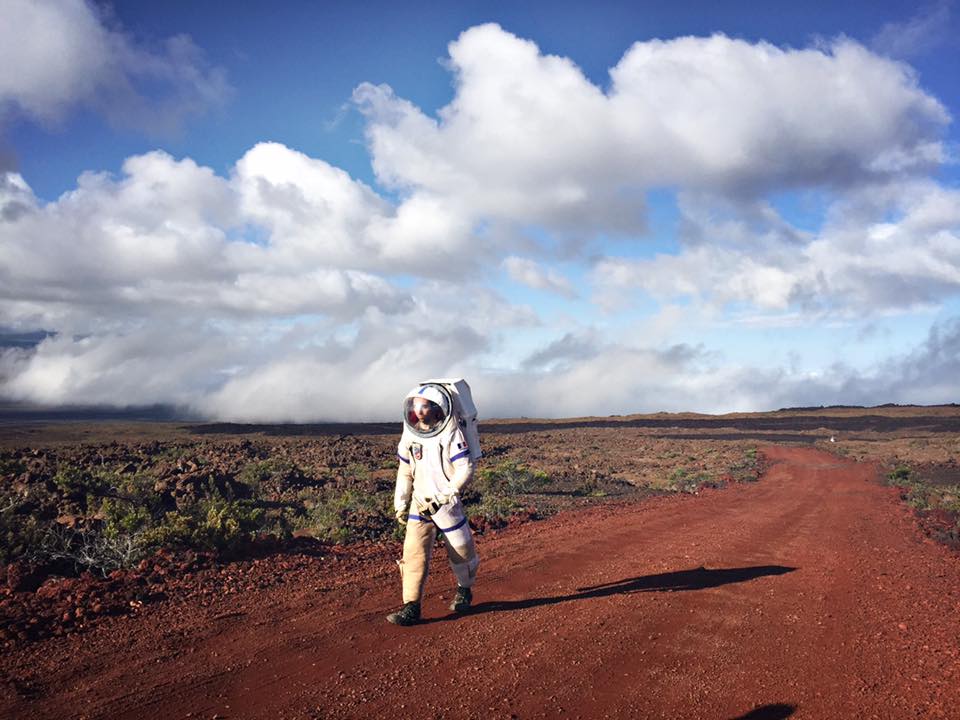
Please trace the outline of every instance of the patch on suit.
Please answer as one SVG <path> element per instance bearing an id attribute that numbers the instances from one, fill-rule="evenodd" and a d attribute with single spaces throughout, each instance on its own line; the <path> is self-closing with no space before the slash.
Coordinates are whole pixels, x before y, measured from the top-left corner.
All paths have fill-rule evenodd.
<path id="1" fill-rule="evenodd" d="M 411 451 L 414 458 L 418 461 L 422 459 L 422 445 L 414 442 L 411 446 Z"/>

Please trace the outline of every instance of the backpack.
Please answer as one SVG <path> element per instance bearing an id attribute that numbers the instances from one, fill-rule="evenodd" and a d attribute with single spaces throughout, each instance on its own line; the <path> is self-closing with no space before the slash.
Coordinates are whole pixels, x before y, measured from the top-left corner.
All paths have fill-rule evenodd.
<path id="1" fill-rule="evenodd" d="M 432 379 L 425 381 L 420 385 L 434 384 L 443 386 L 449 393 L 453 402 L 453 412 L 467 442 L 471 459 L 476 460 L 482 456 L 480 442 L 476 408 L 473 402 L 470 388 L 467 382 L 461 378 Z"/>

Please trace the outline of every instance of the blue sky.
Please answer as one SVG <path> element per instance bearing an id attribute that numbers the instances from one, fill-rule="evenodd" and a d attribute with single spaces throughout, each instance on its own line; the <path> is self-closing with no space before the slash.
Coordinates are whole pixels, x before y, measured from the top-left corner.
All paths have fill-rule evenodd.
<path id="1" fill-rule="evenodd" d="M 241 3 L 225 12 L 214 4 L 11 0 L 0 29 L 0 210 L 0 334 L 52 333 L 33 348 L 10 347 L 0 354 L 0 395 L 27 402 L 123 405 L 173 403 L 211 417 L 259 420 L 383 419 L 408 386 L 428 375 L 464 375 L 475 385 L 482 414 L 556 416 L 670 410 L 720 412 L 812 404 L 956 401 L 960 387 L 960 201 L 956 121 L 960 67 L 956 10 L 948 3 L 731 3 Z"/>
<path id="2" fill-rule="evenodd" d="M 956 28 L 956 18 L 947 5 L 930 4 L 919 10 L 914 2 L 812 3 L 777 3 L 763 9 L 750 2 L 711 3 L 555 3 L 475 2 L 437 3 L 345 2 L 238 3 L 227 14 L 213 4 L 174 0 L 164 3 L 121 2 L 106 5 L 114 23 L 145 45 L 186 32 L 211 62 L 226 69 L 233 90 L 227 102 L 165 138 L 129 128 L 116 129 L 94 113 L 80 109 L 51 126 L 20 117 L 8 121 L 7 141 L 35 192 L 48 201 L 74 186 L 78 174 L 89 169 L 118 170 L 126 156 L 160 147 L 225 172 L 245 150 L 261 140 L 275 140 L 343 168 L 365 182 L 374 183 L 359 116 L 346 110 L 352 91 L 360 82 L 384 83 L 428 112 L 434 112 L 452 99 L 451 77 L 442 64 L 448 43 L 470 26 L 495 21 L 511 32 L 537 42 L 543 52 L 568 56 L 600 87 L 609 83 L 608 71 L 632 43 L 646 39 L 722 33 L 752 41 L 767 41 L 781 46 L 804 47 L 817 39 L 846 35 L 867 44 L 889 23 L 906 23 L 946 6 L 949 27 Z M 920 75 L 921 84 L 950 108 L 960 105 L 960 52 L 943 28 L 907 58 Z"/>

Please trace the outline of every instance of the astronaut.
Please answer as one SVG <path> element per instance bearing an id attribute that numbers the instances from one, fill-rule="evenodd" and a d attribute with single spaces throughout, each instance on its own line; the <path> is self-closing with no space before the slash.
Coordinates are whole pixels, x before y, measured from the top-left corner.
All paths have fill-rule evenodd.
<path id="1" fill-rule="evenodd" d="M 461 490 L 473 477 L 475 466 L 465 436 L 458 422 L 450 392 L 440 384 L 428 383 L 414 388 L 404 400 L 404 428 L 398 447 L 399 467 L 397 477 L 394 504 L 397 520 L 406 527 L 402 558 L 398 563 L 401 571 L 403 607 L 386 618 L 390 623 L 407 626 L 417 623 L 420 618 L 422 596 L 437 532 L 442 533 L 449 562 L 457 581 L 457 591 L 449 609 L 462 614 L 469 610 L 472 599 L 472 590 L 479 562 L 473 537 L 459 494 Z"/>

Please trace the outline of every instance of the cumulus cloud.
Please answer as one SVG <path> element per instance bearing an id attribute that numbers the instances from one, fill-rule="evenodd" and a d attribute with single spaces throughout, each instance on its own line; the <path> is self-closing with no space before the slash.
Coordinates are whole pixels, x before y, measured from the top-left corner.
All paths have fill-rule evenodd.
<path id="1" fill-rule="evenodd" d="M 45 331 L 3 353 L 0 368 L 5 397 L 32 402 L 131 405 L 172 403 L 214 416 L 238 419 L 332 419 L 333 395 L 355 393 L 358 404 L 346 414 L 352 419 L 369 419 L 383 404 L 363 404 L 389 385 L 391 396 L 402 390 L 390 384 L 412 382 L 420 373 L 451 374 L 463 359 L 494 348 L 496 332 L 539 322 L 532 309 L 511 304 L 454 266 L 444 279 L 433 276 L 417 245 L 405 246 L 390 230 L 396 209 L 343 171 L 278 144 L 260 144 L 244 155 L 226 178 L 192 161 L 154 152 L 127 159 L 120 177 L 91 172 L 81 177 L 76 188 L 51 204 L 39 202 L 21 176 L 7 172 L 0 188 L 0 325 L 18 336 L 41 327 Z M 422 269 L 413 286 L 393 280 L 404 269 Z"/>
<path id="2" fill-rule="evenodd" d="M 111 122 L 154 134 L 168 134 L 176 131 L 184 120 L 222 102 L 231 91 L 224 70 L 207 64 L 200 49 L 184 34 L 166 39 L 159 48 L 147 48 L 119 30 L 109 27 L 100 10 L 85 0 L 7 0 L 4 4 L 4 21 L 0 25 L 0 110 L 15 111 L 46 123 L 59 122 L 73 107 L 84 106 L 104 114 Z"/>
<path id="3" fill-rule="evenodd" d="M 578 325 L 516 358 L 502 352 L 526 328 L 547 331 L 535 308 L 512 302 L 489 288 L 498 272 L 527 287 L 581 301 L 570 281 L 551 264 L 558 253 L 568 263 L 590 257 L 594 302 L 612 310 L 635 290 L 680 307 L 687 301 L 718 318 L 731 306 L 764 313 L 857 316 L 939 303 L 960 291 L 960 195 L 924 175 L 945 158 L 942 135 L 950 119 L 942 105 L 919 87 L 911 69 L 848 40 L 798 51 L 717 36 L 636 43 L 611 70 L 609 86 L 598 87 L 568 58 L 552 56 L 492 24 L 470 29 L 449 46 L 455 97 L 433 117 L 384 86 L 360 85 L 353 99 L 366 118 L 372 165 L 389 198 L 325 162 L 276 143 L 258 143 L 224 176 L 191 160 L 154 152 L 128 158 L 119 176 L 89 171 L 55 203 L 40 203 L 19 174 L 0 174 L 0 328 L 36 340 L 0 352 L 0 380 L 4 396 L 35 402 L 134 405 L 174 402 L 205 416 L 236 420 L 367 420 L 392 418 L 406 385 L 430 375 L 464 375 L 474 384 L 484 415 L 562 416 L 664 410 L 728 411 L 805 404 L 919 399 L 956 391 L 957 324 L 938 326 L 923 347 L 865 370 L 835 365 L 815 374 L 734 364 L 704 345 L 669 342 L 660 330 L 636 345 L 603 324 L 585 299 Z M 91 80 L 39 92 L 40 80 L 12 80 L 0 70 L 0 98 L 36 118 L 53 120 L 73 105 L 95 103 L 111 92 L 136 92 L 139 66 L 171 86 L 216 78 L 188 45 L 146 56 L 81 3 L 38 4 L 45 12 L 77 14 L 73 35 L 47 34 L 54 56 L 72 58 Z M 647 192 L 664 187 L 676 190 L 681 215 L 677 253 L 602 257 L 586 243 L 617 237 L 643 243 Z M 795 227 L 776 210 L 770 194 L 810 187 L 829 196 L 823 221 L 813 229 Z"/>
<path id="4" fill-rule="evenodd" d="M 349 320 L 373 305 L 388 311 L 402 309 L 410 298 L 382 275 L 386 270 L 399 271 L 420 263 L 417 247 L 404 247 L 386 230 L 395 217 L 391 208 L 368 188 L 340 170 L 277 144 L 257 145 L 241 159 L 230 177 L 222 177 L 189 159 L 177 160 L 159 151 L 127 159 L 119 179 L 103 173 L 85 173 L 76 189 L 50 204 L 40 204 L 21 177 L 7 172 L 0 184 L 0 295 L 4 300 L 0 323 L 81 329 L 84 322 L 106 318 L 152 317 L 175 311 L 203 313 L 210 317 L 251 313 L 267 317 L 316 312 Z"/>
<path id="5" fill-rule="evenodd" d="M 353 98 L 368 119 L 368 141 L 379 181 L 414 197 L 421 194 L 471 217 L 519 225 L 539 224 L 561 235 L 642 234 L 645 189 L 678 186 L 740 197 L 800 186 L 843 186 L 931 168 L 945 156 L 940 134 L 950 118 L 942 105 L 921 89 L 909 67 L 877 55 L 851 40 L 840 39 L 828 47 L 794 50 L 718 36 L 635 43 L 610 71 L 610 87 L 604 90 L 590 82 L 570 59 L 542 54 L 534 43 L 518 38 L 493 24 L 470 28 L 451 44 L 449 65 L 455 76 L 455 97 L 432 118 L 385 86 L 360 85 Z"/>
<path id="6" fill-rule="evenodd" d="M 782 312 L 797 307 L 812 317 L 828 314 L 853 316 L 934 305 L 960 293 L 960 192 L 923 179 L 880 186 L 840 197 L 830 207 L 825 221 L 817 233 L 801 232 L 792 228 L 769 208 L 767 221 L 751 226 L 743 212 L 731 220 L 719 219 L 709 206 L 693 202 L 681 203 L 685 225 L 697 241 L 685 244 L 677 254 L 662 254 L 650 259 L 605 258 L 595 265 L 593 281 L 604 299 L 622 297 L 625 290 L 641 289 L 662 301 L 686 296 L 721 307 L 742 302 L 763 310 Z"/>

